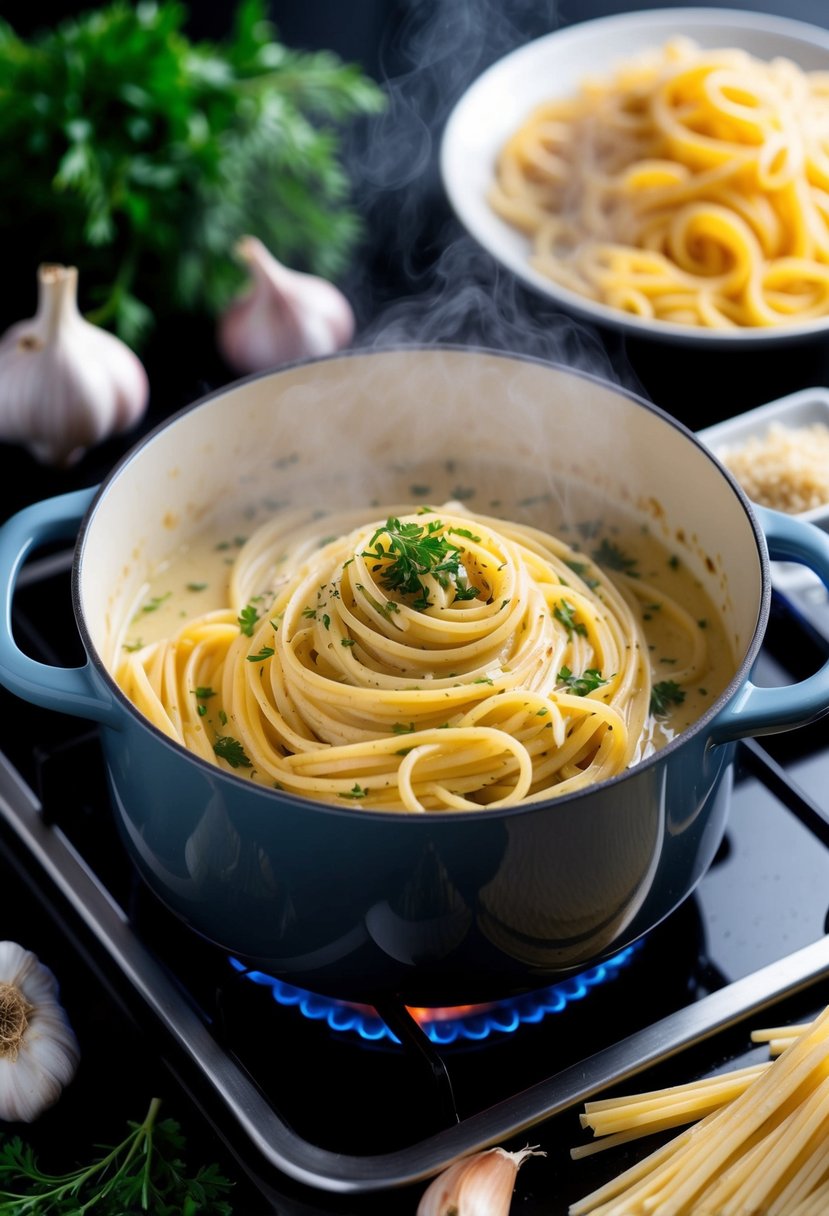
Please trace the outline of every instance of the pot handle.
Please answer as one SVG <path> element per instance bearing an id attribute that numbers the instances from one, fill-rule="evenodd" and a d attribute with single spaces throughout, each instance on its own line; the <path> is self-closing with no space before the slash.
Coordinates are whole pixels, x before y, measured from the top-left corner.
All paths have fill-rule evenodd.
<path id="1" fill-rule="evenodd" d="M 713 721 L 710 737 L 714 743 L 721 743 L 745 737 L 782 732 L 812 722 L 829 710 L 829 659 L 819 670 L 803 681 L 785 687 L 759 687 L 747 681 L 735 697 Z M 793 561 L 805 565 L 820 577 L 825 586 L 829 589 L 829 535 L 815 525 L 777 511 L 754 505 L 754 510 L 767 540 L 770 558 L 777 560 Z"/>
<path id="2" fill-rule="evenodd" d="M 12 606 L 17 579 L 27 555 L 36 548 L 52 541 L 76 536 L 79 525 L 96 492 L 95 487 L 56 496 L 24 508 L 0 525 L 0 586 L 3 598 L 3 614 L 0 623 L 0 683 L 24 700 L 51 709 L 117 726 L 119 717 L 116 705 L 104 684 L 98 680 L 90 662 L 81 667 L 61 668 L 37 661 L 20 650 L 14 639 L 12 628 Z"/>

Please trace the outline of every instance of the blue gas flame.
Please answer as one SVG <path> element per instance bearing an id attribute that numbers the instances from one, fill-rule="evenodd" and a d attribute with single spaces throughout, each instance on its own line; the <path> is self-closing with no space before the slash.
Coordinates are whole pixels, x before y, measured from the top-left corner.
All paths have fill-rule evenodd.
<path id="1" fill-rule="evenodd" d="M 643 945 L 638 941 L 599 965 L 546 988 L 478 1007 L 462 1008 L 455 1017 L 452 1010 L 440 1010 L 440 1017 L 428 1017 L 428 1011 L 417 1011 L 417 1019 L 430 1040 L 444 1046 L 460 1040 L 482 1041 L 493 1035 L 510 1035 L 523 1024 L 538 1024 L 550 1015 L 562 1012 L 571 1004 L 584 998 L 593 990 L 614 979 Z M 270 988 L 274 1000 L 282 1006 L 294 1006 L 309 1020 L 326 1022 L 333 1031 L 355 1034 L 369 1042 L 389 1041 L 395 1043 L 400 1041 L 375 1012 L 364 1006 L 358 1007 L 309 992 L 258 970 L 249 969 L 235 957 L 229 957 L 230 965 L 254 984 Z"/>

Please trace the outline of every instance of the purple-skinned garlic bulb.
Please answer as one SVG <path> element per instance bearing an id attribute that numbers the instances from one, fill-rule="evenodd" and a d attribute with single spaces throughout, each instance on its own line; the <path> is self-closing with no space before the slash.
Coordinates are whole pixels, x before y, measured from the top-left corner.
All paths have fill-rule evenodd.
<path id="1" fill-rule="evenodd" d="M 301 359 L 334 353 L 348 345 L 354 333 L 355 319 L 350 303 L 336 286 L 324 278 L 288 268 L 277 259 L 257 237 L 245 236 L 236 245 L 236 253 L 250 269 L 250 286 L 226 308 L 219 318 L 217 330 L 217 345 L 228 366 L 240 374 L 259 372 Z"/>
<path id="2" fill-rule="evenodd" d="M 41 463 L 67 467 L 82 457 L 86 450 L 112 434 L 126 431 L 140 420 L 148 404 L 149 386 L 146 371 L 136 354 L 118 337 L 83 318 L 77 304 L 78 268 L 71 266 L 41 264 L 38 269 L 38 298 L 35 316 L 11 325 L 0 337 L 0 441 L 25 446 Z"/>

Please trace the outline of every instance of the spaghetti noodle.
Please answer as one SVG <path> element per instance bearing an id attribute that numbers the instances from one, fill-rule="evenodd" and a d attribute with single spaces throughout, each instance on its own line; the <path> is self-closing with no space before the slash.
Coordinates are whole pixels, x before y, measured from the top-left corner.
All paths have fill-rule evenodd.
<path id="1" fill-rule="evenodd" d="M 501 149 L 489 203 L 504 220 L 528 235 L 532 243 L 530 263 L 538 272 L 584 297 L 643 318 L 716 329 L 783 326 L 829 316 L 829 72 L 806 72 L 785 58 L 764 62 L 739 49 L 704 50 L 690 40 L 680 39 L 623 63 L 604 78 L 585 80 L 577 95 L 539 105 Z"/>
<path id="2" fill-rule="evenodd" d="M 373 518 L 365 512 L 296 525 L 280 515 L 262 526 L 241 546 L 231 568 L 227 606 L 188 616 L 175 631 L 148 644 L 129 646 L 116 674 L 122 689 L 155 726 L 203 758 L 260 782 L 315 799 L 365 808 L 415 812 L 499 807 L 565 794 L 619 773 L 655 746 L 647 724 L 683 700 L 687 688 L 709 670 L 705 624 L 637 574 L 615 571 L 612 578 L 601 564 L 557 538 L 534 528 L 467 512 L 452 502 L 441 508 L 389 509 Z M 653 682 L 645 623 L 657 609 L 677 643 L 669 682 Z"/>

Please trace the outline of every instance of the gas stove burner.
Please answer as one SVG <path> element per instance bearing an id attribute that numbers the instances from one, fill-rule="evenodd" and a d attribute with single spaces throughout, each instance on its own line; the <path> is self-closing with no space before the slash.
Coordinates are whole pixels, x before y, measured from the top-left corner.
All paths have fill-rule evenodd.
<path id="1" fill-rule="evenodd" d="M 613 980 L 630 962 L 643 945 L 640 940 L 597 966 L 540 990 L 489 1003 L 442 1008 L 408 1007 L 409 1012 L 433 1043 L 447 1045 L 463 1040 L 472 1042 L 485 1040 L 495 1035 L 511 1035 L 522 1025 L 539 1023 L 549 1016 L 562 1012 L 572 1004 L 587 997 L 589 993 Z M 325 1022 L 333 1031 L 354 1034 L 365 1041 L 377 1043 L 386 1040 L 399 1045 L 400 1040 L 371 1006 L 340 1001 L 311 993 L 258 970 L 249 969 L 235 957 L 229 957 L 230 967 L 253 983 L 270 988 L 275 1001 L 282 1006 L 295 1006 L 308 1020 Z"/>

